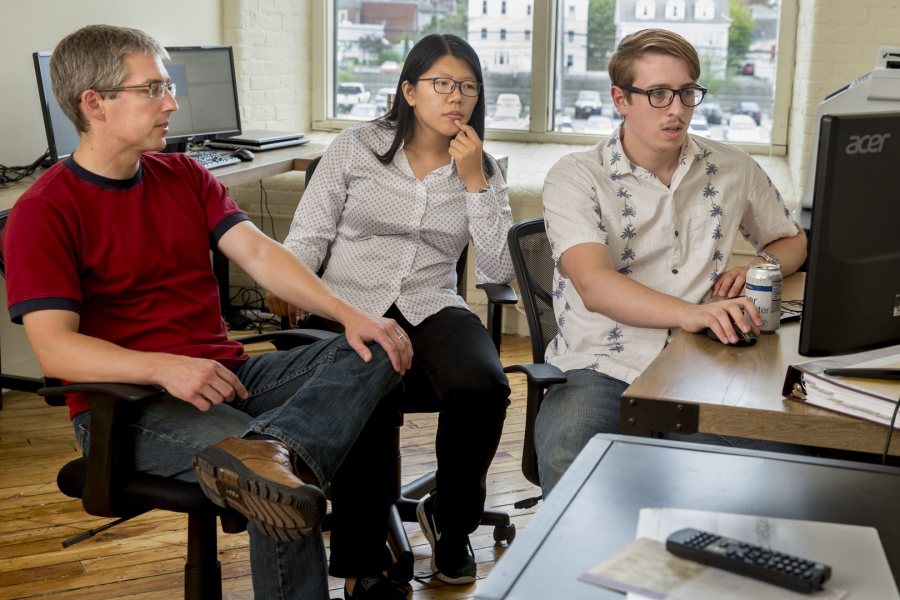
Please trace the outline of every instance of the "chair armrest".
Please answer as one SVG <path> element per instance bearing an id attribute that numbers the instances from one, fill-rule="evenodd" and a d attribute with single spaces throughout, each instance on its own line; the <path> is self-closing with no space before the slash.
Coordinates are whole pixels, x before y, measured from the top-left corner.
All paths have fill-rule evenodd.
<path id="1" fill-rule="evenodd" d="M 487 283 L 480 283 L 475 286 L 483 290 L 486 294 L 489 303 L 504 304 L 517 304 L 518 300 L 517 296 L 513 288 L 507 284 Z"/>
<path id="2" fill-rule="evenodd" d="M 515 292 L 509 285 L 493 283 L 481 283 L 476 285 L 477 288 L 481 289 L 486 293 L 488 302 L 487 313 L 487 329 L 498 352 L 501 350 L 502 336 L 502 304 L 516 304 L 518 300 Z"/>
<path id="3" fill-rule="evenodd" d="M 567 375 L 554 365 L 540 363 L 538 364 L 528 364 L 512 365 L 504 368 L 504 372 L 508 373 L 517 372 L 526 374 L 528 384 L 534 384 L 544 388 L 552 384 L 567 382 Z"/>
<path id="4" fill-rule="evenodd" d="M 118 383 L 103 383 L 91 382 L 89 383 L 76 383 L 46 386 L 38 390 L 38 394 L 46 397 L 62 395 L 72 393 L 81 393 L 89 396 L 93 394 L 112 397 L 131 402 L 146 400 L 162 396 L 166 391 L 158 386 Z"/>
<path id="5" fill-rule="evenodd" d="M 525 430 L 523 438 L 522 463 L 522 470 L 527 480 L 536 485 L 540 485 L 537 454 L 534 442 L 535 425 L 537 416 L 544 398 L 545 390 L 552 384 L 563 383 L 568 380 L 566 374 L 555 366 L 543 363 L 513 365 L 503 368 L 506 373 L 517 372 L 524 373 L 527 378 L 526 413 Z"/>
<path id="6" fill-rule="evenodd" d="M 246 344 L 266 342 L 272 343 L 279 350 L 288 350 L 297 347 L 311 344 L 317 341 L 331 338 L 338 334 L 325 330 L 311 329 L 288 329 L 241 337 L 235 340 L 242 344 Z"/>
<path id="7" fill-rule="evenodd" d="M 84 483 L 81 496 L 85 511 L 90 514 L 102 516 L 125 516 L 130 508 L 118 505 L 114 493 L 122 487 L 115 482 L 114 458 L 118 449 L 118 434 L 130 408 L 137 406 L 139 402 L 149 401 L 163 396 L 166 392 L 161 387 L 116 383 L 78 383 L 44 388 L 38 391 L 43 397 L 71 393 L 84 393 L 91 407 L 91 434 Z"/>

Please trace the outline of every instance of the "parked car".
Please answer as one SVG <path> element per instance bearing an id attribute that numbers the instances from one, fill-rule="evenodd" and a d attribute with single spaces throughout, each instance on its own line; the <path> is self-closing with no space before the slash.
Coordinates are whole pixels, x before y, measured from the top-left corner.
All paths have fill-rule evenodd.
<path id="1" fill-rule="evenodd" d="M 369 102 L 370 94 L 366 89 L 363 83 L 340 83 L 337 88 L 336 99 L 337 112 L 349 112 L 354 105 Z"/>
<path id="2" fill-rule="evenodd" d="M 706 118 L 709 125 L 718 125 L 722 123 L 723 115 L 723 111 L 720 105 L 715 102 L 704 102 L 696 107 L 694 114 L 698 114 Z"/>
<path id="3" fill-rule="evenodd" d="M 737 107 L 732 112 L 735 114 L 747 115 L 753 118 L 757 126 L 761 124 L 761 110 L 759 104 L 755 102 L 744 101 L 739 103 Z"/>
<path id="4" fill-rule="evenodd" d="M 513 117 L 517 120 L 521 115 L 522 104 L 518 95 L 511 93 L 502 93 L 497 96 L 495 107 L 495 117 Z"/>
<path id="5" fill-rule="evenodd" d="M 691 120 L 687 131 L 692 134 L 707 138 L 711 138 L 711 132 L 706 118 L 701 115 L 694 114 Z"/>
<path id="6" fill-rule="evenodd" d="M 580 119 L 594 115 L 598 115 L 602 114 L 603 103 L 599 92 L 591 90 L 582 90 L 578 92 L 575 102 L 575 118 Z"/>
<path id="7" fill-rule="evenodd" d="M 380 64 L 380 70 L 383 72 L 398 72 L 400 69 L 400 64 L 396 61 L 391 60 L 387 60 Z"/>
<path id="8" fill-rule="evenodd" d="M 606 135 L 612 134 L 615 129 L 612 119 L 606 116 L 596 115 L 591 115 L 587 121 L 583 133 L 589 134 Z"/>
<path id="9" fill-rule="evenodd" d="M 377 93 L 375 98 L 374 103 L 379 109 L 383 113 L 387 112 L 388 108 L 389 108 L 387 104 L 388 99 L 388 95 L 396 93 L 396 88 L 388 87 L 384 87 L 379 89 Z"/>
<path id="10" fill-rule="evenodd" d="M 749 62 L 743 65 L 739 72 L 741 75 L 748 76 L 755 76 L 755 63 Z"/>
<path id="11" fill-rule="evenodd" d="M 557 116 L 555 126 L 555 131 L 560 132 L 571 133 L 575 132 L 573 123 L 570 117 L 566 116 Z"/>
<path id="12" fill-rule="evenodd" d="M 383 111 L 379 110 L 378 105 L 371 103 L 361 103 L 353 106 L 350 111 L 348 118 L 360 120 L 372 120 L 382 115 Z"/>
<path id="13" fill-rule="evenodd" d="M 735 142 L 760 142 L 760 128 L 751 116 L 740 114 L 734 114 L 731 118 L 725 134 L 726 141 Z"/>
<path id="14" fill-rule="evenodd" d="M 512 114 L 495 114 L 486 121 L 486 126 L 491 128 L 504 129 L 514 129 L 523 130 L 529 127 L 528 119 L 523 119 Z"/>

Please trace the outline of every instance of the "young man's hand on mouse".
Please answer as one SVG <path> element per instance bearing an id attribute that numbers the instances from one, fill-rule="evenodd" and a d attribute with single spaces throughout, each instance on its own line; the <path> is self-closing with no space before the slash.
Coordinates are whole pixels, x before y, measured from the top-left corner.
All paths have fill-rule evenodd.
<path id="1" fill-rule="evenodd" d="M 681 326 L 685 331 L 699 332 L 709 328 L 723 344 L 736 344 L 743 340 L 736 330 L 755 335 L 760 335 L 759 327 L 763 322 L 753 302 L 746 297 L 716 299 L 708 304 L 695 305 L 688 319 L 687 326 Z"/>

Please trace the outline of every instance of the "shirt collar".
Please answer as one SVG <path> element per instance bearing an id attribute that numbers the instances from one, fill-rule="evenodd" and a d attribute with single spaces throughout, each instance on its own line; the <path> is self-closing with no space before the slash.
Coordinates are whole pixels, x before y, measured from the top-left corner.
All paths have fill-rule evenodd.
<path id="1" fill-rule="evenodd" d="M 415 178 L 415 176 L 408 161 L 405 151 L 405 141 L 402 141 L 395 154 L 392 162 L 401 172 L 410 177 Z M 435 176 L 450 177 L 457 174 L 455 159 L 451 158 L 450 163 L 434 171 L 429 175 Z"/>
<path id="2" fill-rule="evenodd" d="M 621 143 L 621 135 L 624 125 L 624 121 L 610 136 L 606 142 L 599 144 L 601 164 L 608 175 L 614 181 L 630 175 L 635 177 L 655 179 L 657 177 L 649 171 L 631 162 L 626 155 Z M 701 158 L 709 151 L 701 147 L 692 136 L 688 135 L 686 143 L 682 147 L 678 165 L 676 173 L 687 167 L 692 163 Z"/>

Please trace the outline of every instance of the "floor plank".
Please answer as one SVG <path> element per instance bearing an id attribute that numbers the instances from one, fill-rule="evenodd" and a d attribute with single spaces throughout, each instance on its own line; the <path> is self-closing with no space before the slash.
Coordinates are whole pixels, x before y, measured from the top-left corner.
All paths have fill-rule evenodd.
<path id="1" fill-rule="evenodd" d="M 100 599 L 125 597 L 143 600 L 170 600 L 182 595 L 187 517 L 156 510 L 64 550 L 61 541 L 106 521 L 83 513 L 80 502 L 63 496 L 55 487 L 57 469 L 79 454 L 65 408 L 48 407 L 39 396 L 19 392 L 6 393 L 0 411 L 0 598 Z M 521 535 L 535 509 L 514 510 L 513 502 L 539 494 L 539 490 L 524 479 L 520 470 L 521 446 L 524 427 L 525 393 L 524 376 L 510 375 L 512 394 L 503 435 L 488 477 L 487 506 L 507 511 Z M 401 431 L 402 481 L 408 482 L 435 468 L 434 443 L 438 416 L 426 413 L 409 415 Z M 223 593 L 230 600 L 253 600 L 246 534 L 219 534 L 219 552 L 223 573 Z M 478 585 L 449 586 L 435 579 L 424 578 L 411 581 L 414 600 L 452 600 L 472 598 Z M 476 556 L 479 579 L 485 577 L 506 549 L 493 543 L 492 528 L 481 527 L 470 537 Z M 430 571 L 430 548 L 415 523 L 406 525 L 416 558 L 415 571 L 421 575 Z M 528 338 L 504 337 L 502 359 L 505 365 L 531 361 Z M 341 596 L 342 580 L 329 578 L 333 598 Z"/>

